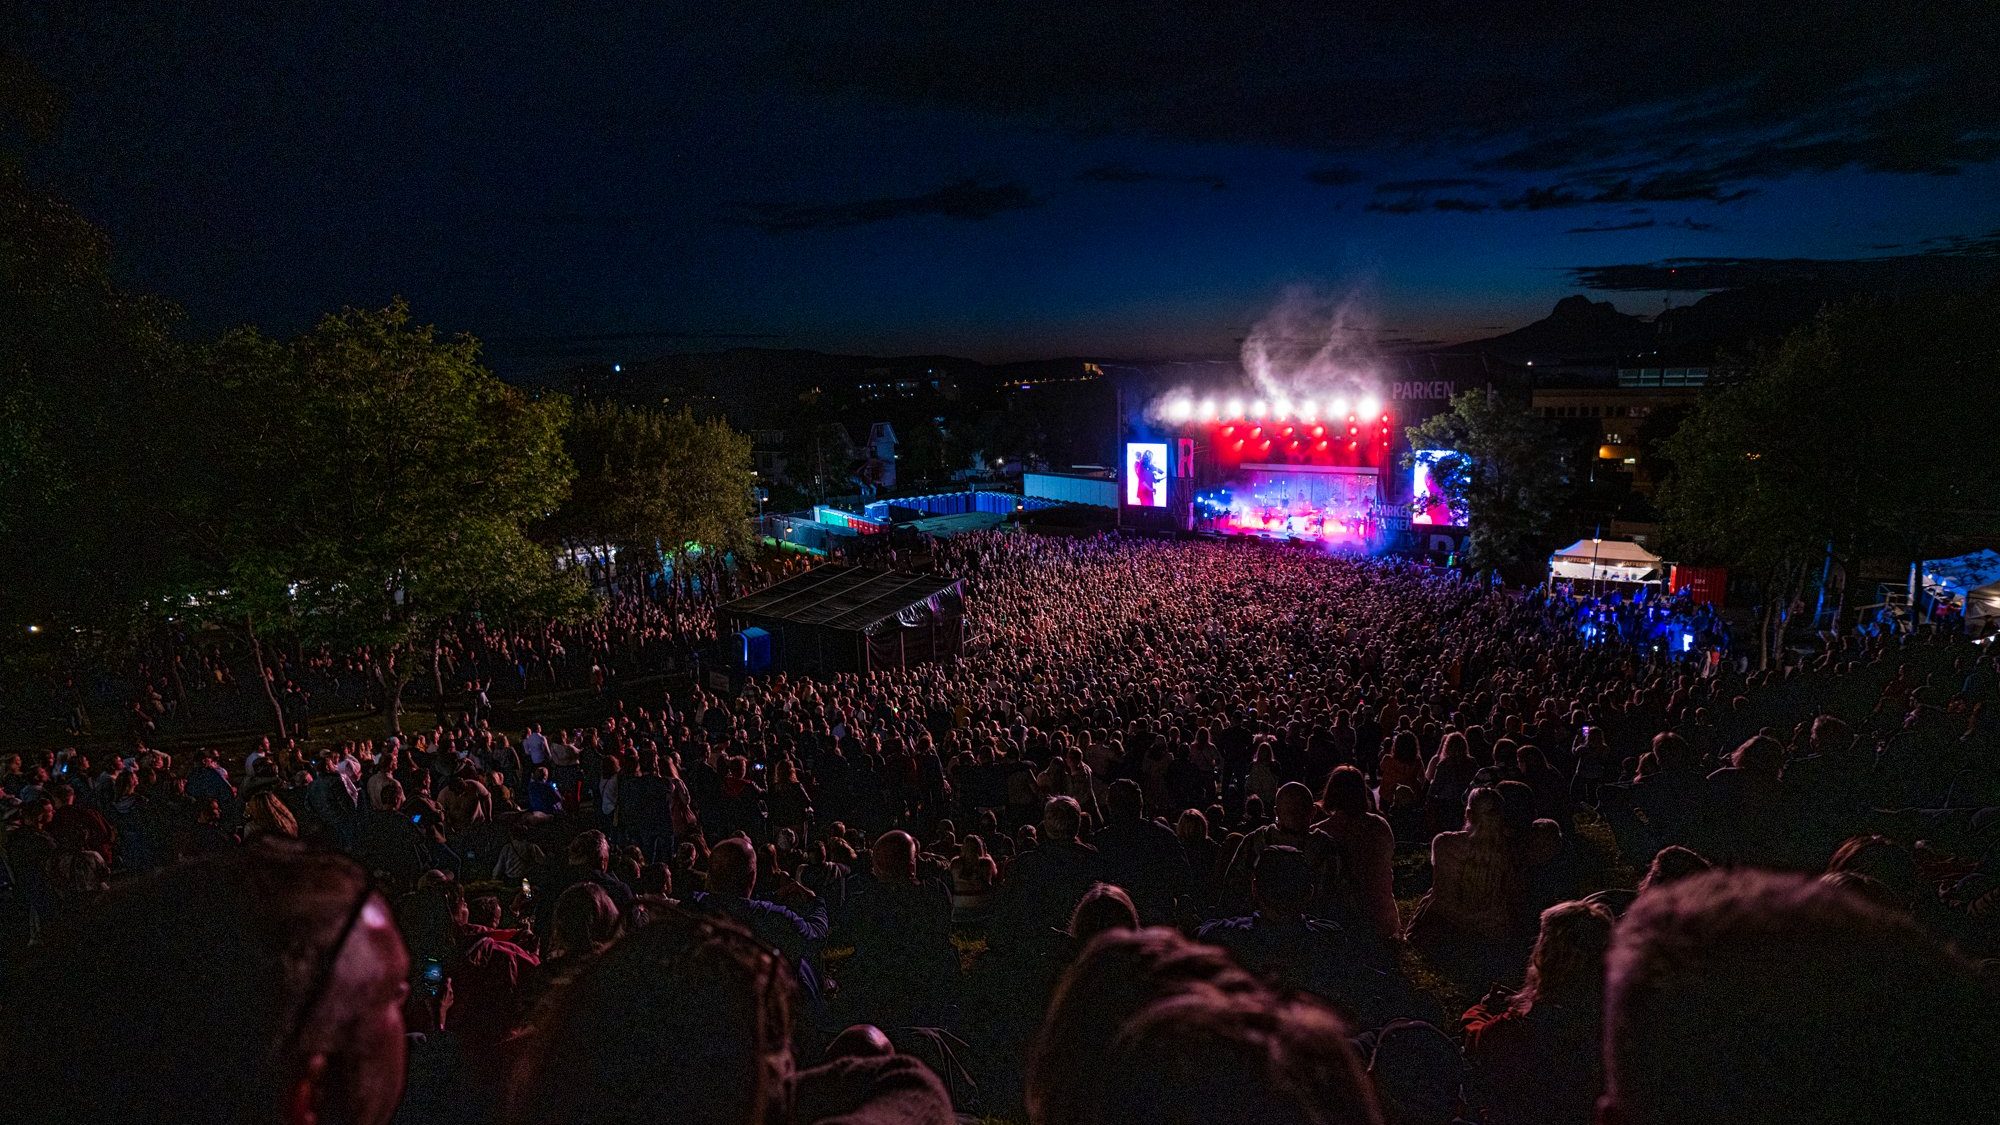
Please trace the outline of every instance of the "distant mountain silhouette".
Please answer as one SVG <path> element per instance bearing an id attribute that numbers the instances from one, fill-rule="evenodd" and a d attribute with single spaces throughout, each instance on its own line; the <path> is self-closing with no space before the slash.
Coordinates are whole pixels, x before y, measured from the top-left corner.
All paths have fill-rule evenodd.
<path id="1" fill-rule="evenodd" d="M 1711 362 L 1719 353 L 1740 350 L 1756 342 L 1778 338 L 1811 318 L 1823 307 L 1852 293 L 1831 288 L 1768 285 L 1721 291 L 1650 317 L 1621 313 L 1611 303 L 1577 295 L 1560 299 L 1549 316 L 1507 334 L 1451 346 L 1448 350 L 1480 352 L 1510 362 L 1612 362 L 1629 359 L 1668 364 Z"/>

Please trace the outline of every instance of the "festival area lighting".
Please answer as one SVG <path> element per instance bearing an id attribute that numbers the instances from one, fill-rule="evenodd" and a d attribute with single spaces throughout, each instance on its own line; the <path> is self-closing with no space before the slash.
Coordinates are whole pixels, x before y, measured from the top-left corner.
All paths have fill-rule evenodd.
<path id="1" fill-rule="evenodd" d="M 1307 399 L 1301 404 L 1300 413 L 1302 419 L 1307 422 L 1317 421 L 1319 403 L 1314 399 Z"/>
<path id="2" fill-rule="evenodd" d="M 1238 419 L 1242 417 L 1244 412 L 1244 406 L 1242 400 L 1237 398 L 1231 398 L 1227 403 L 1224 409 L 1225 416 L 1232 419 Z"/>
<path id="3" fill-rule="evenodd" d="M 1348 401 L 1345 397 L 1336 397 L 1332 402 L 1329 409 L 1329 413 L 1336 417 L 1346 414 L 1350 411 Z"/>
<path id="4" fill-rule="evenodd" d="M 1292 412 L 1292 404 L 1289 398 L 1279 397 L 1274 404 L 1274 415 L 1277 421 L 1285 421 Z"/>
<path id="5" fill-rule="evenodd" d="M 1200 407 L 1201 418 L 1206 421 L 1211 421 L 1217 418 L 1218 412 L 1217 402 L 1213 399 L 1204 399 Z"/>
<path id="6" fill-rule="evenodd" d="M 1169 404 L 1166 412 L 1169 420 L 1177 424 L 1187 422 L 1191 416 L 1193 408 L 1191 403 L 1184 399 L 1176 399 Z"/>
<path id="7" fill-rule="evenodd" d="M 1250 410 L 1250 417 L 1256 420 L 1260 420 L 1264 418 L 1268 408 L 1267 404 L 1263 399 L 1253 401 L 1251 405 Z"/>
<path id="8" fill-rule="evenodd" d="M 1371 395 L 1361 399 L 1358 413 L 1365 416 L 1372 416 L 1380 411 L 1381 405 L 1378 399 Z"/>

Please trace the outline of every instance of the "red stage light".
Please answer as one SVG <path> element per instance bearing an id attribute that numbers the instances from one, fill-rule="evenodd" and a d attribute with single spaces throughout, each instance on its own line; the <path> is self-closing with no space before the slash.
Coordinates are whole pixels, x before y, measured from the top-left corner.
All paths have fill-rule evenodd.
<path id="1" fill-rule="evenodd" d="M 1391 415 L 1386 412 L 1381 415 L 1381 420 L 1385 425 L 1389 423 Z"/>

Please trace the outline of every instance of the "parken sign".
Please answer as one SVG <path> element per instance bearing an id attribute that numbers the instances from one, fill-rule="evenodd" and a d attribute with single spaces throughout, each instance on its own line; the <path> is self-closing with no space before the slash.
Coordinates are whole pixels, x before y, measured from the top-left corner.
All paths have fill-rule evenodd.
<path id="1" fill-rule="evenodd" d="M 1449 400 L 1455 392 L 1455 380 L 1411 380 L 1392 383 L 1392 401 L 1442 401 Z"/>

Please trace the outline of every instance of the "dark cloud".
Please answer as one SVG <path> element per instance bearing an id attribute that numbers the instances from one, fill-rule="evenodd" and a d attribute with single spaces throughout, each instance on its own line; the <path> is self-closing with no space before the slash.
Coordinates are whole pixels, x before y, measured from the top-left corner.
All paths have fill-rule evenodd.
<path id="1" fill-rule="evenodd" d="M 1042 201 L 1017 181 L 986 185 L 974 180 L 961 180 L 919 195 L 888 197 L 827 204 L 752 204 L 742 208 L 748 223 L 767 233 L 776 234 L 852 228 L 916 216 L 932 215 L 968 221 L 987 220 L 1003 213 L 1037 207 Z"/>
<path id="2" fill-rule="evenodd" d="M 1351 185 L 1365 180 L 1368 176 L 1361 170 L 1352 166 L 1335 164 L 1315 168 L 1307 172 L 1305 178 L 1310 182 L 1321 186 L 1336 187 Z"/>
<path id="3" fill-rule="evenodd" d="M 1746 187 L 1731 188 L 1722 183 L 1684 175 L 1665 175 L 1642 180 L 1622 179 L 1575 185 L 1556 185 L 1532 187 L 1518 194 L 1501 199 L 1497 205 L 1504 210 L 1540 210 L 1583 206 L 1624 204 L 1633 202 L 1664 203 L 1704 202 L 1721 204 L 1735 202 L 1757 194 L 1758 189 Z"/>
<path id="4" fill-rule="evenodd" d="M 1661 227 L 1682 229 L 1699 232 L 1713 232 L 1722 229 L 1716 224 L 1698 221 L 1690 218 L 1662 221 L 1651 219 L 1636 220 L 1619 223 L 1605 223 L 1566 229 L 1565 234 L 1584 234 L 1607 233 Z"/>
<path id="5" fill-rule="evenodd" d="M 1655 220 L 1646 219 L 1621 223 L 1595 225 L 1568 229 L 1563 233 L 1574 234 L 1608 233 L 1652 228 L 1658 225 Z"/>
<path id="6" fill-rule="evenodd" d="M 1491 210 L 1493 206 L 1489 202 L 1453 197 L 1425 198 L 1413 195 L 1398 199 L 1384 200 L 1372 200 L 1364 206 L 1366 210 L 1393 214 L 1413 214 L 1427 212 L 1479 213 Z"/>
<path id="7" fill-rule="evenodd" d="M 1034 3 L 945 16 L 916 0 L 893 1 L 830 20 L 797 19 L 790 5 L 770 5 L 761 27 L 792 72 L 808 82 L 899 103 L 967 109 L 1088 135 L 1136 135 L 1360 156 L 1493 152 L 1467 169 L 1543 176 L 1549 198 L 1592 200 L 1611 178 L 1641 183 L 1684 175 L 1709 186 L 1658 195 L 1662 199 L 1726 199 L 1748 185 L 1800 173 L 1845 169 L 1939 175 L 2000 159 L 2000 89 L 1990 60 L 2000 56 L 2000 27 L 1987 0 L 1891 6 L 1871 0 L 1829 0 L 1808 12 L 1757 0 L 1731 5 L 1597 6 L 1551 21 L 1510 5 L 1448 4 L 1446 13 L 1391 5 L 1330 18 L 1318 7 L 1279 3 L 1161 8 L 1126 0 L 1087 5 Z"/>
<path id="8" fill-rule="evenodd" d="M 1162 183 L 1202 186 L 1219 191 L 1227 188 L 1227 179 L 1218 175 L 1165 173 L 1118 165 L 1102 165 L 1086 169 L 1077 175 L 1078 181 L 1105 184 L 1129 184 Z"/>
<path id="9" fill-rule="evenodd" d="M 1439 190 L 1463 188 L 1484 188 L 1492 186 L 1490 179 L 1446 177 L 1401 180 L 1379 183 L 1373 190 L 1378 194 L 1415 194 Z"/>
<path id="10" fill-rule="evenodd" d="M 1893 291 L 1915 288 L 1979 287 L 2000 282 L 2000 230 L 1981 235 L 1957 236 L 1925 252 L 1847 259 L 1688 257 L 1645 263 L 1576 266 L 1568 269 L 1573 280 L 1584 288 L 1601 291 L 1706 291 L 1777 285 L 1830 291 Z"/>

